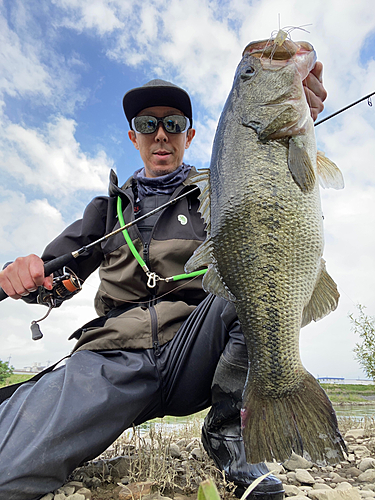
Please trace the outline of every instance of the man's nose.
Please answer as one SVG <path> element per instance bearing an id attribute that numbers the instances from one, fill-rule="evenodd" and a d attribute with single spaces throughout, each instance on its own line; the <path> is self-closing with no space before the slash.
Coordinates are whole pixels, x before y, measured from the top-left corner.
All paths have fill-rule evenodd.
<path id="1" fill-rule="evenodd" d="M 156 131 L 155 140 L 159 142 L 167 142 L 168 140 L 168 136 L 164 128 L 162 123 L 159 123 Z"/>

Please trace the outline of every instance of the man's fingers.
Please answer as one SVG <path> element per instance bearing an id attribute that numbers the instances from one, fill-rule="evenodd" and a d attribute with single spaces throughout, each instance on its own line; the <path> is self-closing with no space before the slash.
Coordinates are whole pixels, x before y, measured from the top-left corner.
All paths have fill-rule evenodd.
<path id="1" fill-rule="evenodd" d="M 25 296 L 34 291 L 44 282 L 44 262 L 37 256 L 32 254 L 26 257 L 22 257 L 18 258 L 12 263 L 0 272 L 0 285 L 8 296 L 18 299 L 21 296 Z M 50 279 L 46 282 L 49 283 Z"/>
<path id="2" fill-rule="evenodd" d="M 309 105 L 312 118 L 315 121 L 319 113 L 323 111 L 324 107 L 323 103 L 327 96 L 327 93 L 322 83 L 323 67 L 322 63 L 318 61 L 314 67 L 304 81 L 303 80 L 304 89 L 308 105 Z"/>

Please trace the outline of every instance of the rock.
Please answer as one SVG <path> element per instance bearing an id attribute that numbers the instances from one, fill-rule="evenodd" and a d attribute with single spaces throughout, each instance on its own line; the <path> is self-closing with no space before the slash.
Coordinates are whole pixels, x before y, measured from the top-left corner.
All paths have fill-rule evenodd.
<path id="1" fill-rule="evenodd" d="M 361 428 L 359 429 L 352 429 L 346 432 L 345 437 L 344 435 L 345 440 L 351 439 L 355 440 L 360 439 L 366 437 L 366 433 L 365 429 Z"/>
<path id="2" fill-rule="evenodd" d="M 185 448 L 187 446 L 188 442 L 186 438 L 183 438 L 179 440 L 176 442 L 176 444 L 180 449 L 182 448 Z"/>
<path id="3" fill-rule="evenodd" d="M 202 461 L 203 459 L 203 454 L 201 449 L 197 447 L 197 448 L 192 449 L 191 452 L 190 451 L 192 457 L 197 460 Z"/>
<path id="4" fill-rule="evenodd" d="M 125 486 L 120 486 L 121 490 L 119 491 L 118 496 L 119 500 L 139 500 L 140 498 L 150 494 L 153 482 L 142 482 L 138 483 L 133 483 Z"/>
<path id="5" fill-rule="evenodd" d="M 76 489 L 79 489 L 84 487 L 84 484 L 82 482 L 78 481 L 70 481 L 63 486 L 72 486 Z"/>
<path id="6" fill-rule="evenodd" d="M 91 500 L 92 496 L 92 494 L 90 490 L 86 488 L 81 488 L 77 490 L 76 493 L 79 494 L 83 495 L 85 498 L 85 500 Z"/>
<path id="7" fill-rule="evenodd" d="M 193 449 L 197 447 L 198 443 L 198 440 L 195 439 L 191 441 L 186 447 L 186 451 L 189 452 Z"/>
<path id="8" fill-rule="evenodd" d="M 281 474 L 285 472 L 285 471 L 284 467 L 280 464 L 276 462 L 265 462 L 266 466 L 267 466 L 268 470 L 273 472 L 273 474 Z"/>
<path id="9" fill-rule="evenodd" d="M 296 481 L 296 473 L 291 471 L 290 472 L 286 472 L 288 473 L 286 474 L 288 482 L 293 483 L 297 482 Z"/>
<path id="10" fill-rule="evenodd" d="M 73 494 L 66 497 L 65 500 L 85 500 L 85 496 L 77 493 L 73 493 Z"/>
<path id="11" fill-rule="evenodd" d="M 52 493 L 48 493 L 39 500 L 53 500 L 54 498 L 54 494 Z"/>
<path id="12" fill-rule="evenodd" d="M 61 488 L 63 492 L 66 496 L 72 495 L 75 491 L 75 487 L 71 485 L 67 484 Z"/>
<path id="13" fill-rule="evenodd" d="M 55 494 L 54 499 L 55 500 L 64 500 L 66 499 L 66 495 L 62 492 L 60 493 Z"/>
<path id="14" fill-rule="evenodd" d="M 171 443 L 168 449 L 168 451 L 169 455 L 173 458 L 179 458 L 181 457 L 181 453 L 180 449 L 178 445 L 174 443 Z"/>
<path id="15" fill-rule="evenodd" d="M 313 489 L 316 490 L 331 490 L 332 488 L 323 482 L 323 483 L 317 481 L 317 479 L 314 485 L 313 484 Z"/>
<path id="16" fill-rule="evenodd" d="M 295 479 L 302 484 L 306 484 L 310 485 L 315 483 L 315 480 L 307 470 L 303 469 L 296 469 L 296 474 Z"/>
<path id="17" fill-rule="evenodd" d="M 130 460 L 129 456 L 119 456 L 108 460 L 106 464 L 108 472 L 116 479 L 119 479 L 124 476 L 128 475 L 130 464 Z"/>
<path id="18" fill-rule="evenodd" d="M 87 478 L 89 479 L 85 480 L 85 486 L 87 486 L 89 488 L 97 488 L 101 486 L 102 482 L 99 478 L 95 477 L 91 477 L 93 478 Z"/>
<path id="19" fill-rule="evenodd" d="M 294 471 L 297 469 L 307 469 L 311 468 L 313 464 L 304 458 L 298 455 L 293 452 L 291 456 L 288 460 L 283 463 L 284 468 L 290 471 Z"/>
<path id="20" fill-rule="evenodd" d="M 357 445 L 352 447 L 352 450 L 354 454 L 357 459 L 361 459 L 367 457 L 368 457 L 371 455 L 370 451 L 366 446 L 362 445 Z"/>
<path id="21" fill-rule="evenodd" d="M 349 483 L 345 481 L 338 483 L 335 489 L 337 491 L 344 491 L 350 489 L 352 489 L 352 485 Z"/>
<path id="22" fill-rule="evenodd" d="M 375 492 L 371 490 L 361 490 L 360 495 L 361 493 L 361 497 L 367 499 L 371 499 L 375 497 Z"/>
<path id="23" fill-rule="evenodd" d="M 358 468 L 354 467 L 349 467 L 351 468 L 346 469 L 346 476 L 352 477 L 356 478 L 357 477 L 361 474 L 361 472 Z"/>
<path id="24" fill-rule="evenodd" d="M 308 497 L 312 500 L 361 500 L 361 496 L 357 490 L 353 489 L 349 491 L 342 491 L 330 490 L 332 491 L 324 490 L 313 490 L 308 493 Z"/>
<path id="25" fill-rule="evenodd" d="M 375 469 L 367 469 L 367 470 L 358 476 L 357 480 L 361 482 L 371 482 L 369 483 L 375 482 Z"/>
<path id="26" fill-rule="evenodd" d="M 288 484 L 284 485 L 285 495 L 287 497 L 293 497 L 293 498 L 297 495 L 301 493 L 301 492 L 297 486 L 293 485 L 286 485 Z"/>
<path id="27" fill-rule="evenodd" d="M 358 469 L 363 472 L 371 468 L 375 468 L 375 459 L 373 458 L 367 457 L 362 460 L 358 466 Z"/>

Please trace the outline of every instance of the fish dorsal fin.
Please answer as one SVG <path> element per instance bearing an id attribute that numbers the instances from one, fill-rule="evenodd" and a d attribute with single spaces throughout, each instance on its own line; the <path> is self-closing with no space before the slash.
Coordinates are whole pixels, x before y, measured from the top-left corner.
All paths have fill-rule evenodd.
<path id="1" fill-rule="evenodd" d="M 198 210 L 201 214 L 204 220 L 206 227 L 207 239 L 210 235 L 211 225 L 210 202 L 210 169 L 199 169 L 196 175 L 192 176 L 190 180 L 192 184 L 196 184 L 200 189 L 200 193 L 198 197 L 200 204 Z"/>
<path id="2" fill-rule="evenodd" d="M 316 177 L 314 167 L 303 143 L 302 139 L 298 136 L 294 136 L 289 139 L 288 166 L 293 178 L 296 183 L 305 194 L 313 190 L 316 181 Z"/>
<path id="3" fill-rule="evenodd" d="M 236 300 L 235 296 L 228 289 L 223 282 L 214 266 L 210 265 L 208 270 L 203 278 L 202 285 L 205 291 L 213 294 L 226 300 L 231 302 L 235 302 Z"/>
<path id="4" fill-rule="evenodd" d="M 324 259 L 321 259 L 321 272 L 312 295 L 310 301 L 304 309 L 302 316 L 302 322 L 301 327 L 305 326 L 313 320 L 317 321 L 325 316 L 337 308 L 339 297 L 340 295 L 337 289 L 337 285 L 327 272 L 325 267 L 325 263 Z"/>
<path id="5" fill-rule="evenodd" d="M 334 162 L 327 158 L 323 152 L 319 151 L 317 153 L 317 167 L 320 185 L 324 188 L 329 188 L 340 189 L 344 188 L 344 181 L 343 176 L 340 170 Z"/>

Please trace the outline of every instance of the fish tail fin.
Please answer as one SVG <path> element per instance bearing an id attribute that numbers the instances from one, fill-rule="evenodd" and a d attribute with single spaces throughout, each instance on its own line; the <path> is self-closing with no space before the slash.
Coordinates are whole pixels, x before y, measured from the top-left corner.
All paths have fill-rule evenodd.
<path id="1" fill-rule="evenodd" d="M 314 377 L 307 372 L 304 379 L 294 391 L 286 394 L 282 397 L 273 397 L 261 395 L 256 391 L 256 384 L 249 381 L 245 390 L 241 414 L 243 436 L 248 463 L 257 463 L 263 461 L 274 461 L 283 462 L 291 456 L 292 452 L 305 457 L 318 464 L 331 463 L 336 463 L 345 458 L 342 452 L 346 451 L 346 447 L 338 428 L 336 416 L 331 403 L 326 394 Z"/>

